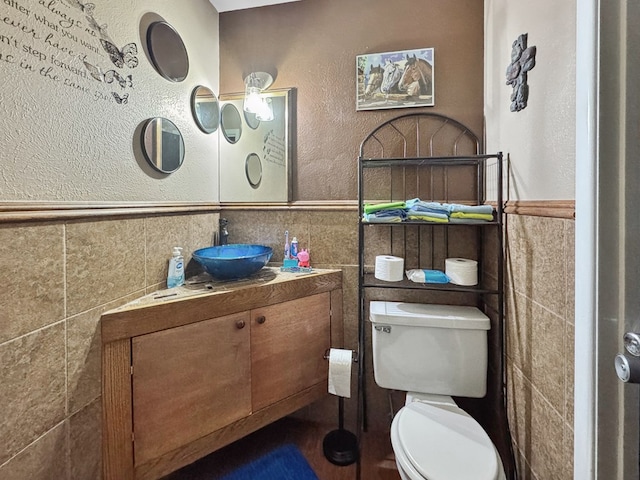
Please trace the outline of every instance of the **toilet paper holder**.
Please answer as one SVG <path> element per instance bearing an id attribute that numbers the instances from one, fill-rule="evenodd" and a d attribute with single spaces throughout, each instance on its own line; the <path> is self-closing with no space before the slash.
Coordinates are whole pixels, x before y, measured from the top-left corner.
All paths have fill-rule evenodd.
<path id="1" fill-rule="evenodd" d="M 330 431 L 323 439 L 323 452 L 327 460 L 334 465 L 343 466 L 348 466 L 358 461 L 359 457 L 359 440 L 357 436 L 344 428 L 344 397 L 338 395 L 338 429 Z M 358 355 L 356 351 L 350 350 L 352 362 L 358 363 Z M 328 361 L 330 358 L 331 349 L 329 348 L 324 353 L 323 358 Z"/>
<path id="2" fill-rule="evenodd" d="M 358 359 L 357 352 L 352 350 L 352 360 L 354 363 L 358 363 Z M 330 355 L 330 350 L 332 349 L 326 349 L 323 355 L 323 359 L 328 360 Z"/>

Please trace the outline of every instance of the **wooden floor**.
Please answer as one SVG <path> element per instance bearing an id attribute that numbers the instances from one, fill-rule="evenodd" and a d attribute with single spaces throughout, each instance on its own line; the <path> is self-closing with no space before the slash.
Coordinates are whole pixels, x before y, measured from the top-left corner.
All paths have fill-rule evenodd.
<path id="1" fill-rule="evenodd" d="M 264 454 L 280 445 L 291 443 L 297 445 L 317 475 L 320 480 L 357 480 L 356 465 L 342 467 L 331 464 L 323 455 L 322 444 L 324 437 L 333 428 L 291 418 L 284 418 L 202 459 L 167 476 L 162 480 L 215 480 L 247 462 Z M 360 480 L 399 480 L 388 432 L 370 432 L 363 433 L 361 441 L 361 464 Z"/>

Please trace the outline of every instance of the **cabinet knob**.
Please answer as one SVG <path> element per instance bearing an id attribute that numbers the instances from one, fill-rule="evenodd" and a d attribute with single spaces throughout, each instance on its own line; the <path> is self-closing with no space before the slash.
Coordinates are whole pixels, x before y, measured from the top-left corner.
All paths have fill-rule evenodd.
<path id="1" fill-rule="evenodd" d="M 237 329 L 241 329 L 245 327 L 245 321 L 243 320 L 239 320 L 235 322 L 235 324 Z"/>
<path id="2" fill-rule="evenodd" d="M 266 317 L 264 316 L 258 316 L 256 320 L 258 324 L 264 324 L 266 320 Z"/>

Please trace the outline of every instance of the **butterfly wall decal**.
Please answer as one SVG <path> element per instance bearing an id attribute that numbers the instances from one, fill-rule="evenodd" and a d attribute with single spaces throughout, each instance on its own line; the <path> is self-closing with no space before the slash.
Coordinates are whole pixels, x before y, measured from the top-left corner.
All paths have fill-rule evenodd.
<path id="1" fill-rule="evenodd" d="M 83 3 L 78 0 L 65 0 L 66 3 L 70 6 L 74 8 L 76 8 L 80 10 L 87 15 L 92 15 L 95 8 L 95 4 L 91 3 Z"/>
<path id="2" fill-rule="evenodd" d="M 89 15 L 88 15 L 84 18 L 86 18 L 91 28 L 99 34 L 101 38 L 108 40 L 110 40 L 106 30 L 108 26 L 106 24 L 100 25 L 97 22 L 93 16 Z"/>
<path id="3" fill-rule="evenodd" d="M 123 68 L 125 65 L 130 68 L 135 68 L 138 64 L 138 60 L 137 56 L 138 50 L 135 43 L 129 43 L 120 49 L 110 41 L 101 37 L 100 41 L 104 50 L 108 53 L 111 60 L 114 65 L 119 68 Z"/>
<path id="4" fill-rule="evenodd" d="M 123 89 L 127 87 L 133 88 L 132 75 L 129 75 L 125 77 L 121 75 L 115 70 L 109 70 L 104 72 L 98 67 L 90 63 L 85 60 L 82 60 L 87 70 L 94 79 L 98 81 L 110 84 L 116 81 Z"/>
<path id="5" fill-rule="evenodd" d="M 128 93 L 123 95 L 124 96 L 120 96 L 115 92 L 111 92 L 117 104 L 118 102 L 119 106 L 121 104 L 127 104 L 129 95 Z"/>

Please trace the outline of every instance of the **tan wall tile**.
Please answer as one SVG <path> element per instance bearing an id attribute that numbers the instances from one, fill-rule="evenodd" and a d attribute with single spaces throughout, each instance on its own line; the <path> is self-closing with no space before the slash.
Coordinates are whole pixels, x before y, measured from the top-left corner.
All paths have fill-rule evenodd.
<path id="1" fill-rule="evenodd" d="M 532 327 L 532 336 L 530 340 L 532 356 L 531 383 L 547 400 L 554 408 L 558 414 L 562 415 L 564 410 L 565 388 L 564 382 L 565 378 L 565 332 L 563 320 L 537 304 L 533 303 L 531 323 Z"/>
<path id="2" fill-rule="evenodd" d="M 10 272 L 11 277 L 0 290 L 0 343 L 7 341 L 63 319 L 64 315 L 64 260 L 63 229 L 62 225 L 39 225 L 37 226 L 3 226 L 0 230 L 0 269 L 4 272 Z"/>
<path id="3" fill-rule="evenodd" d="M 69 223 L 66 228 L 67 315 L 73 315 L 120 298 L 130 293 L 145 288 L 145 252 L 144 219 L 128 219 L 91 222 Z"/>
<path id="4" fill-rule="evenodd" d="M 186 215 L 177 215 L 173 216 L 165 216 L 151 217 L 144 220 L 146 243 L 146 285 L 166 284 L 168 265 L 174 246 L 182 247 L 186 263 L 190 258 L 194 248 L 190 241 L 190 217 Z"/>
<path id="5" fill-rule="evenodd" d="M 567 429 L 571 429 L 573 424 L 574 342 L 573 310 L 574 306 L 574 221 L 570 220 L 510 215 L 508 219 L 506 289 L 507 348 L 510 377 L 509 391 L 511 395 L 509 413 L 512 420 L 512 431 L 520 452 L 526 462 L 519 471 L 522 476 L 533 475 L 530 478 L 571 480 L 572 474 L 573 441 L 569 441 Z M 558 437 L 563 439 L 562 445 L 557 444 Z"/>
<path id="6" fill-rule="evenodd" d="M 565 316 L 566 320 L 572 324 L 575 323 L 575 242 L 575 220 L 565 220 L 565 256 L 567 276 L 566 295 L 566 311 Z"/>
<path id="7" fill-rule="evenodd" d="M 70 471 L 70 479 L 76 480 L 87 479 L 100 479 L 102 468 L 102 412 L 100 399 L 98 399 L 69 418 Z"/>
<path id="8" fill-rule="evenodd" d="M 572 480 L 574 477 L 574 467 L 573 463 L 574 459 L 573 457 L 574 451 L 574 432 L 572 427 L 573 423 L 570 424 L 564 423 L 563 444 L 563 458 L 564 462 L 562 478 L 564 480 Z"/>
<path id="9" fill-rule="evenodd" d="M 0 410 L 4 418 L 0 425 L 0 465 L 6 461 L 64 419 L 65 411 L 65 326 L 63 321 L 1 345 L 0 346 Z"/>
<path id="10" fill-rule="evenodd" d="M 348 265 L 358 265 L 357 213 L 353 212 L 318 212 L 313 215 L 313 222 L 310 226 L 310 234 L 309 247 L 314 263 Z"/>
<path id="11" fill-rule="evenodd" d="M 208 213 L 204 214 L 190 215 L 190 236 L 189 240 L 191 249 L 188 253 L 189 257 L 193 251 L 197 249 L 206 247 L 214 244 L 214 234 L 217 235 L 219 228 L 219 219 L 220 217 L 218 213 Z"/>
<path id="12" fill-rule="evenodd" d="M 565 231 L 562 219 L 539 217 L 526 217 L 515 215 L 509 215 L 507 223 L 507 238 L 511 272 L 515 289 L 520 293 L 532 299 L 563 318 L 566 311 L 566 294 L 567 282 L 565 250 Z"/>
<path id="13" fill-rule="evenodd" d="M 564 417 L 566 422 L 573 427 L 574 423 L 574 403 L 575 361 L 574 357 L 575 353 L 575 326 L 567 321 L 565 327 L 565 384 L 566 388 L 565 393 L 565 400 Z"/>
<path id="14" fill-rule="evenodd" d="M 256 243 L 272 247 L 274 252 L 271 262 L 282 262 L 284 252 L 285 230 L 289 231 L 291 241 L 295 235 L 298 239 L 302 248 L 309 248 L 309 225 L 312 219 L 308 212 L 295 211 L 291 212 L 281 211 L 230 211 L 221 212 L 221 218 L 226 218 L 229 222 L 228 228 L 229 232 L 229 243 Z M 316 263 L 312 252 L 312 264 Z"/>
<path id="15" fill-rule="evenodd" d="M 103 309 L 98 308 L 67 319 L 67 372 L 68 412 L 72 413 L 89 403 L 101 395 L 101 350 L 100 319 Z"/>
<path id="16" fill-rule="evenodd" d="M 68 450 L 67 443 L 68 434 L 67 421 L 57 425 L 5 464 L 0 467 L 0 477 L 4 480 L 62 480 L 68 478 L 67 454 Z M 93 480 L 100 477 L 84 477 Z"/>
<path id="17" fill-rule="evenodd" d="M 564 460 L 565 456 L 563 435 L 564 423 L 561 417 L 549 404 L 545 399 L 529 382 L 518 369 L 510 365 L 509 369 L 508 392 L 508 410 L 512 436 L 519 452 L 530 466 L 535 478 L 542 480 L 559 480 L 564 468 Z M 526 473 L 526 469 L 520 464 L 518 472 Z"/>

